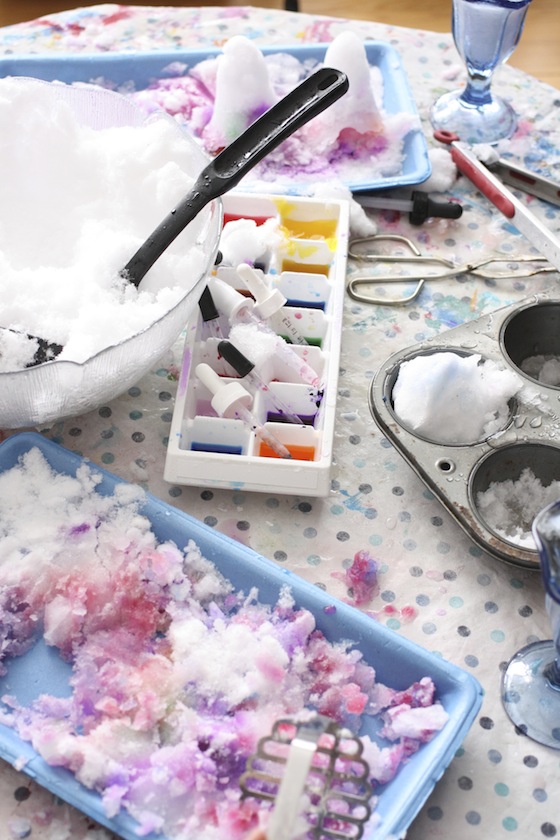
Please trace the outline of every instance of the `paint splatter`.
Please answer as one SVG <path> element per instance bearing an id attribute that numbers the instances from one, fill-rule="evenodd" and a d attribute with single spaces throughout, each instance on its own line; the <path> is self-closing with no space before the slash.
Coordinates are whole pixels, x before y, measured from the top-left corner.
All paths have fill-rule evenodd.
<path id="1" fill-rule="evenodd" d="M 347 586 L 349 590 L 349 597 L 348 602 L 356 606 L 359 606 L 370 603 L 374 596 L 378 591 L 378 586 L 377 573 L 378 569 L 376 561 L 373 559 L 367 550 L 360 550 L 355 555 L 352 564 L 343 572 L 333 572 L 332 576 L 343 581 Z"/>

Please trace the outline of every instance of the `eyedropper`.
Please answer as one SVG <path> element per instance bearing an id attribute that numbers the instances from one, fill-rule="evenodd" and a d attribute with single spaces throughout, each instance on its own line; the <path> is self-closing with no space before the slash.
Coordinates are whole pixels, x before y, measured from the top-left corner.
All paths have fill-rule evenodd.
<path id="1" fill-rule="evenodd" d="M 275 435 L 258 422 L 249 409 L 253 398 L 241 383 L 235 381 L 225 382 L 207 363 L 199 363 L 195 369 L 196 376 L 208 389 L 212 394 L 211 405 L 219 416 L 229 418 L 239 418 L 260 439 L 265 443 L 281 458 L 289 459 L 292 457 L 289 451 Z"/>
<path id="2" fill-rule="evenodd" d="M 250 383 L 256 389 L 266 394 L 276 411 L 287 421 L 297 425 L 303 425 L 303 421 L 292 410 L 278 395 L 273 393 L 269 386 L 255 370 L 255 364 L 251 361 L 231 342 L 227 340 L 221 340 L 218 345 L 218 350 L 221 356 L 235 369 L 239 376 Z"/>
<path id="3" fill-rule="evenodd" d="M 410 223 L 414 225 L 422 225 L 428 218 L 437 217 L 441 218 L 458 219 L 462 214 L 463 210 L 461 205 L 456 202 L 434 200 L 427 193 L 420 191 L 413 191 L 410 197 L 404 198 L 397 197 L 397 193 L 385 195 L 378 191 L 374 196 L 366 193 L 354 193 L 355 200 L 363 207 L 384 210 L 391 210 L 408 213 Z"/>
<path id="4" fill-rule="evenodd" d="M 271 324 L 276 333 L 287 336 L 293 344 L 305 345 L 309 343 L 294 322 L 285 306 L 287 299 L 278 288 L 270 289 L 260 273 L 246 263 L 239 265 L 236 270 L 237 274 L 246 285 L 256 302 L 253 309 L 254 314 Z"/>
<path id="5" fill-rule="evenodd" d="M 232 325 L 239 322 L 253 324 L 257 329 L 274 337 L 275 341 L 274 352 L 303 382 L 315 388 L 320 388 L 320 378 L 315 370 L 303 359 L 296 353 L 292 346 L 274 332 L 265 322 L 254 315 L 254 301 L 250 298 L 243 295 L 231 286 L 219 278 L 213 276 L 210 280 L 212 295 L 218 310 L 225 314 Z"/>

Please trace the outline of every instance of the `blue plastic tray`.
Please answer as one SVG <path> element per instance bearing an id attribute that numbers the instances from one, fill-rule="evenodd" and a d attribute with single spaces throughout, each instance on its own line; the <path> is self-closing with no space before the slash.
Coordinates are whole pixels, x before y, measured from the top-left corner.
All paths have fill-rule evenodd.
<path id="1" fill-rule="evenodd" d="M 257 586 L 261 603 L 275 603 L 282 588 L 289 584 L 297 604 L 313 613 L 318 627 L 330 641 L 349 640 L 361 651 L 366 662 L 375 668 L 378 680 L 400 690 L 424 676 L 431 676 L 436 686 L 437 696 L 450 716 L 448 723 L 428 744 L 423 745 L 392 781 L 377 790 L 379 798 L 375 814 L 380 822 L 365 829 L 364 840 L 379 840 L 402 836 L 452 759 L 480 708 L 482 697 L 481 686 L 470 674 L 430 653 L 369 618 L 358 610 L 329 596 L 321 590 L 242 545 L 148 494 L 145 511 L 159 540 L 172 540 L 183 547 L 192 538 L 207 558 L 241 591 Z M 128 840 L 137 840 L 136 823 L 123 811 L 112 820 L 105 817 L 99 795 L 80 785 L 68 770 L 50 766 L 10 728 L 0 725 L 0 756 L 12 764 L 26 761 L 23 771 L 43 786 L 105 826 Z M 10 692 L 25 704 L 44 692 L 61 696 L 68 695 L 69 665 L 61 661 L 56 651 L 40 640 L 31 650 L 7 663 L 9 673 L 0 680 L 0 696 Z M 83 459 L 38 434 L 24 432 L 9 438 L 0 445 L 0 471 L 6 471 L 16 464 L 20 456 L 34 447 L 38 447 L 55 471 L 74 475 Z M 94 470 L 104 477 L 97 491 L 108 495 L 121 480 L 95 465 Z M 375 739 L 374 722 L 369 721 L 363 731 Z M 323 609 L 335 605 L 336 613 Z M 157 840 L 153 833 L 148 840 Z"/>
<path id="2" fill-rule="evenodd" d="M 168 66 L 177 62 L 185 65 L 185 73 L 201 61 L 221 54 L 219 48 L 154 52 L 96 53 L 4 56 L 0 57 L 0 77 L 13 76 L 26 76 L 50 81 L 95 83 L 101 79 L 108 80 L 118 88 L 132 82 L 136 90 L 144 89 L 155 80 L 169 77 Z M 398 52 L 386 42 L 371 41 L 364 44 L 370 66 L 379 66 L 383 78 L 384 96 L 383 109 L 390 114 L 402 112 L 417 115 L 417 111 Z M 431 173 L 426 141 L 422 131 L 418 129 L 408 133 L 404 145 L 404 159 L 401 173 L 347 184 L 355 192 L 415 185 L 427 179 Z M 288 53 L 302 62 L 323 61 L 328 44 L 261 47 L 262 54 Z M 290 183 L 290 192 L 298 192 L 297 184 Z"/>

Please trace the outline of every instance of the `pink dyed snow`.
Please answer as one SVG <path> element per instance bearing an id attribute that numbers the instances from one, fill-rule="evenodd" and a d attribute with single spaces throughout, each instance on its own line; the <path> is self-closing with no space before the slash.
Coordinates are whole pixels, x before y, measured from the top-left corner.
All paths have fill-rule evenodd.
<path id="1" fill-rule="evenodd" d="M 344 573 L 336 572 L 332 573 L 332 576 L 345 582 L 351 593 L 351 597 L 348 599 L 350 603 L 359 606 L 369 603 L 378 591 L 377 570 L 377 566 L 376 562 L 366 550 L 360 550 L 355 555 L 352 564 L 346 569 Z"/>
<path id="2" fill-rule="evenodd" d="M 84 786 L 98 790 L 109 818 L 124 808 L 139 822 L 138 835 L 161 830 L 171 839 L 193 836 L 215 840 L 240 840 L 259 820 L 254 800 L 242 800 L 238 780 L 260 737 L 269 733 L 275 719 L 313 709 L 356 731 L 365 716 L 381 715 L 385 735 L 395 743 L 381 749 L 363 737 L 374 783 L 386 782 L 411 755 L 445 723 L 446 713 L 435 701 L 433 683 L 428 677 L 399 692 L 377 682 L 374 669 L 347 643 L 328 643 L 308 610 L 297 608 L 287 588 L 272 607 L 259 603 L 256 591 L 237 593 L 191 541 L 182 551 L 170 543 L 158 543 L 148 520 L 138 512 L 145 496 L 139 488 L 118 485 L 112 497 L 96 493 L 97 475 L 84 465 L 75 479 L 54 473 L 37 450 L 31 450 L 16 467 L 0 475 L 0 607 L 0 660 L 25 652 L 44 621 L 46 642 L 56 646 L 72 666 L 70 697 L 42 694 L 27 707 L 4 695 L 0 723 L 15 729 L 50 764 L 68 768 Z M 358 553 L 353 577 L 372 588 L 376 570 L 365 552 Z"/>
<path id="3" fill-rule="evenodd" d="M 318 176 L 335 183 L 366 183 L 401 172 L 404 158 L 404 141 L 409 132 L 421 128 L 418 115 L 406 112 L 390 113 L 381 110 L 384 82 L 380 68 L 370 66 L 363 41 L 355 34 L 347 31 L 338 34 L 328 46 L 322 65 L 335 68 L 345 73 L 349 81 L 349 90 L 339 100 L 289 137 L 243 180 L 279 192 L 279 183 L 287 180 L 316 185 Z M 201 62 L 179 78 L 157 80 L 146 89 L 131 95 L 149 113 L 157 107 L 162 108 L 184 123 L 210 154 L 215 154 L 226 146 L 300 80 L 320 66 L 298 61 L 288 54 L 265 57 L 251 40 L 244 36 L 233 36 L 224 45 L 221 54 Z"/>

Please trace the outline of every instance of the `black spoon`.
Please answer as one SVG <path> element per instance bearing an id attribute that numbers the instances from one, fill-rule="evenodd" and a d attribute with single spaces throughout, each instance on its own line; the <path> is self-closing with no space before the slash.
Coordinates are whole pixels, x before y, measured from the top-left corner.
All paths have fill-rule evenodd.
<path id="1" fill-rule="evenodd" d="M 348 77 L 337 69 L 321 68 L 306 79 L 268 110 L 210 162 L 199 175 L 191 190 L 157 227 L 119 273 L 119 277 L 138 287 L 148 271 L 176 238 L 209 202 L 230 190 L 258 163 L 284 140 L 340 98 L 348 89 Z M 57 357 L 62 350 L 60 345 L 38 338 L 39 348 L 29 366 L 37 365 Z M 46 356 L 44 347 L 49 350 Z"/>
<path id="2" fill-rule="evenodd" d="M 192 189 L 160 224 L 122 270 L 120 276 L 138 287 L 145 275 L 155 262 L 180 233 L 210 201 L 222 195 L 236 185 L 242 177 L 285 139 L 341 97 L 348 90 L 348 79 L 341 71 L 323 67 L 310 76 L 262 115 L 235 140 L 212 160 L 199 175 Z"/>

